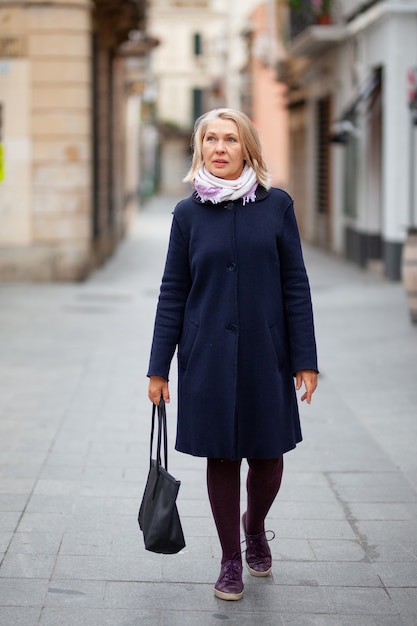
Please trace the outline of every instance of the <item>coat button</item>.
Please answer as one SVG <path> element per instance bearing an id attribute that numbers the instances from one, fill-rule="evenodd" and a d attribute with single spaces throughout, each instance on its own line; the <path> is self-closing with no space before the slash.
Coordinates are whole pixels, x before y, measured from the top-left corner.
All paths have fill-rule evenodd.
<path id="1" fill-rule="evenodd" d="M 230 211 L 234 209 L 234 203 L 231 201 L 229 201 L 225 206 L 226 209 Z"/>
<path id="2" fill-rule="evenodd" d="M 232 272 L 236 270 L 236 264 L 234 263 L 230 263 L 228 267 L 228 270 Z"/>
<path id="3" fill-rule="evenodd" d="M 232 324 L 229 326 L 229 330 L 234 333 L 238 332 L 237 331 L 237 326 L 236 324 Z"/>

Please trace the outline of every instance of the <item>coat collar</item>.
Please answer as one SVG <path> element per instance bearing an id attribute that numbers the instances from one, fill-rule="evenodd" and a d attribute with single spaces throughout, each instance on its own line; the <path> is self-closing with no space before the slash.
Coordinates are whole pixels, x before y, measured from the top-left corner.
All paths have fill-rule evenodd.
<path id="1" fill-rule="evenodd" d="M 260 185 L 259 184 L 255 192 L 256 202 L 264 199 L 269 196 L 271 190 L 267 190 L 264 186 Z M 212 202 L 203 202 L 198 195 L 196 191 L 194 191 L 191 197 L 196 203 L 214 206 Z M 234 201 L 234 203 L 241 203 L 241 199 L 239 199 Z"/>

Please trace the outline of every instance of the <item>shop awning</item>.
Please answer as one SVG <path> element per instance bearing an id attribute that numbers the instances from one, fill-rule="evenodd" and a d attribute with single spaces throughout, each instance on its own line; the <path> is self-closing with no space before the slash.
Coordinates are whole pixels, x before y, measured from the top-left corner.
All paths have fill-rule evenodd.
<path id="1" fill-rule="evenodd" d="M 349 139 L 349 137 L 358 133 L 354 123 L 358 108 L 364 103 L 369 102 L 381 83 L 381 68 L 374 70 L 369 78 L 358 91 L 354 99 L 345 109 L 342 114 L 332 125 L 331 133 L 329 140 L 336 143 L 346 143 Z"/>

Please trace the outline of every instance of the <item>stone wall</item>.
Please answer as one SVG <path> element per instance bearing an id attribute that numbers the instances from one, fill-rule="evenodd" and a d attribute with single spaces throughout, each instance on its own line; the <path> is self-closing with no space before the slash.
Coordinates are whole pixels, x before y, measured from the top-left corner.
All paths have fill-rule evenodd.
<path id="1" fill-rule="evenodd" d="M 5 4 L 0 7 L 0 38 L 19 38 L 24 41 L 21 57 L 2 58 L 3 71 L 0 75 L 0 99 L 3 105 L 3 136 L 6 158 L 5 179 L 0 185 L 0 279 L 80 279 L 87 273 L 90 266 L 91 221 L 90 216 L 91 170 L 90 132 L 91 108 L 90 46 L 91 30 L 90 6 L 88 2 L 72 2 Z"/>
<path id="2" fill-rule="evenodd" d="M 4 176 L 0 183 L 0 280 L 80 280 L 109 256 L 123 235 L 125 226 L 125 130 L 126 100 L 124 60 L 118 56 L 118 49 L 130 31 L 143 25 L 144 3 L 124 0 L 55 0 L 46 3 L 40 0 L 18 1 L 3 0 L 0 4 L 0 139 L 3 143 L 5 158 Z"/>

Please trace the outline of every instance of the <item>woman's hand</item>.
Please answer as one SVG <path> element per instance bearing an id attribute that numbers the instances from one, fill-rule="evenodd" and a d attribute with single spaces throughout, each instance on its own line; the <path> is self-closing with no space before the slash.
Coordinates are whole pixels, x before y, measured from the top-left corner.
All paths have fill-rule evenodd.
<path id="1" fill-rule="evenodd" d="M 150 376 L 148 388 L 148 396 L 151 402 L 156 405 L 159 405 L 161 395 L 165 402 L 165 403 L 169 403 L 170 399 L 168 381 L 161 377 L 157 376 Z"/>
<path id="2" fill-rule="evenodd" d="M 317 387 L 317 383 L 318 373 L 314 370 L 304 370 L 296 373 L 296 389 L 297 391 L 301 388 L 303 381 L 305 386 L 305 393 L 301 396 L 301 401 L 307 400 L 307 404 L 311 404 L 312 395 Z"/>

